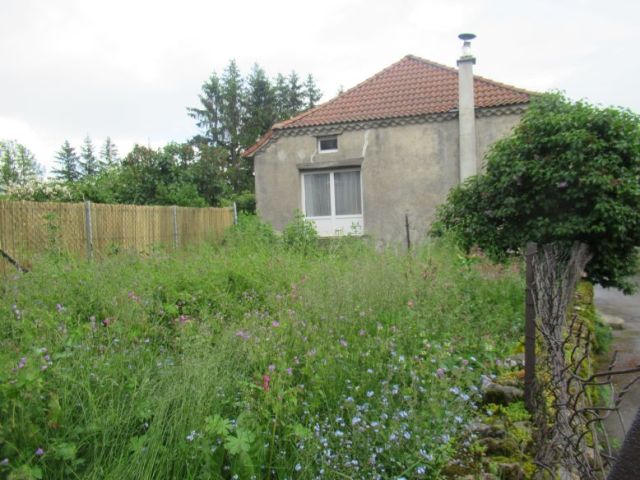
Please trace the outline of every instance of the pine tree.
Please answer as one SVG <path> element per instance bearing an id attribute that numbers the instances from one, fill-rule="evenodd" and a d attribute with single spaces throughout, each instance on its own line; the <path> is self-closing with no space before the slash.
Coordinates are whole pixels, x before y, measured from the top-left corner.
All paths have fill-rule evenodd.
<path id="1" fill-rule="evenodd" d="M 264 71 L 258 64 L 254 64 L 251 72 L 247 80 L 247 86 L 244 98 L 244 117 L 242 129 L 242 146 L 246 148 L 253 144 L 258 138 L 267 132 L 275 121 L 275 101 L 274 92 L 270 82 Z"/>
<path id="2" fill-rule="evenodd" d="M 111 141 L 110 137 L 107 137 L 100 152 L 100 159 L 104 166 L 111 167 L 117 165 L 119 161 L 118 152 L 116 145 Z"/>
<path id="3" fill-rule="evenodd" d="M 79 168 L 81 177 L 91 177 L 99 173 L 101 166 L 94 153 L 94 146 L 89 136 L 86 136 L 81 149 L 81 154 L 79 162 Z"/>
<path id="4" fill-rule="evenodd" d="M 36 179 L 42 175 L 43 170 L 36 160 L 32 152 L 23 145 L 15 141 L 0 141 L 0 190 L 11 184 L 18 184 L 23 185 L 32 180 Z"/>
<path id="5" fill-rule="evenodd" d="M 296 72 L 292 71 L 288 78 L 288 98 L 287 105 L 289 118 L 301 112 L 305 107 L 303 87 Z"/>
<path id="6" fill-rule="evenodd" d="M 79 165 L 79 158 L 74 149 L 70 144 L 68 140 L 65 140 L 61 148 L 57 153 L 55 158 L 60 168 L 53 169 L 52 172 L 56 178 L 69 182 L 75 182 L 80 178 Z"/>
<path id="7" fill-rule="evenodd" d="M 222 99 L 220 81 L 215 71 L 203 85 L 199 97 L 201 108 L 187 108 L 189 116 L 196 120 L 196 124 L 203 133 L 194 139 L 198 144 L 204 142 L 211 146 L 219 146 L 224 138 L 223 128 Z"/>
<path id="8" fill-rule="evenodd" d="M 282 74 L 278 73 L 275 80 L 274 92 L 275 102 L 275 119 L 278 121 L 284 120 L 290 117 L 288 104 L 289 102 L 289 85 L 286 78 Z"/>
<path id="9" fill-rule="evenodd" d="M 322 98 L 322 92 L 317 86 L 314 79 L 313 75 L 309 74 L 306 79 L 304 86 L 304 94 L 306 101 L 306 108 L 308 109 L 312 108 L 316 106 L 318 101 Z"/>
<path id="10" fill-rule="evenodd" d="M 243 98 L 243 80 L 235 60 L 231 60 L 228 65 L 222 77 L 221 87 L 222 107 L 222 117 L 224 133 L 224 141 L 220 144 L 227 148 L 230 154 L 230 161 L 232 166 L 238 166 L 240 155 L 240 150 L 241 144 L 240 140 L 243 114 L 242 108 Z"/>

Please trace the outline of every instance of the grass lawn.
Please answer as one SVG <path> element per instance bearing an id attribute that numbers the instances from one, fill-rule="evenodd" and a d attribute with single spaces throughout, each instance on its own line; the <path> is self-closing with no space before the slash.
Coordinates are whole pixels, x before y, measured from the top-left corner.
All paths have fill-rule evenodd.
<path id="1" fill-rule="evenodd" d="M 145 257 L 121 254 L 91 264 L 53 255 L 36 263 L 35 271 L 0 282 L 0 478 L 91 479 L 330 478 L 440 478 L 442 468 L 465 440 L 465 425 L 478 407 L 480 376 L 492 373 L 496 360 L 512 354 L 522 337 L 523 281 L 520 274 L 463 257 L 445 240 L 430 243 L 409 255 L 377 251 L 358 238 L 316 247 L 301 241 L 288 245 L 254 220 L 247 220 L 228 234 L 223 244 L 174 253 L 158 252 Z"/>

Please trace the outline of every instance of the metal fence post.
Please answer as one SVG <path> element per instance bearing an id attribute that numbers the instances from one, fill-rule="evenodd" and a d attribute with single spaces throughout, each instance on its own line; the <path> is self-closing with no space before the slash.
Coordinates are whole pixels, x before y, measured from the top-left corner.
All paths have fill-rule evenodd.
<path id="1" fill-rule="evenodd" d="M 233 202 L 233 209 L 234 221 L 234 225 L 237 225 L 238 223 L 238 217 L 237 206 L 236 202 Z"/>
<path id="2" fill-rule="evenodd" d="M 88 259 L 91 260 L 93 257 L 93 234 L 92 229 L 91 206 L 91 202 L 87 200 L 84 203 L 85 234 L 86 242 L 86 251 Z"/>
<path id="3" fill-rule="evenodd" d="M 536 336 L 534 298 L 535 288 L 533 266 L 533 258 L 537 251 L 537 244 L 530 242 L 527 246 L 525 257 L 526 265 L 525 317 L 525 351 L 524 398 L 525 406 L 530 413 L 534 413 L 535 407 L 535 386 L 536 354 L 535 348 Z"/>
<path id="4" fill-rule="evenodd" d="M 177 206 L 174 205 L 172 208 L 173 214 L 173 232 L 174 248 L 177 249 L 178 247 L 178 243 L 179 239 L 178 235 L 177 214 Z"/>

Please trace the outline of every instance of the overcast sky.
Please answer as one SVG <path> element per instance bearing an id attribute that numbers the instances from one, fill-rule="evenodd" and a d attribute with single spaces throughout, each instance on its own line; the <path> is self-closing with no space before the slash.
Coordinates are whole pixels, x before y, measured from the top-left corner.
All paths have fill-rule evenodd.
<path id="1" fill-rule="evenodd" d="M 135 142 L 159 146 L 171 141 L 185 141 L 197 132 L 192 119 L 186 115 L 186 106 L 196 106 L 200 87 L 213 70 L 221 72 L 232 57 L 245 73 L 257 61 L 270 76 L 295 70 L 301 75 L 313 73 L 327 101 L 343 86 L 349 88 L 409 53 L 452 66 L 461 52 L 457 33 L 469 31 L 478 34 L 472 48 L 477 60 L 475 73 L 498 81 L 533 90 L 561 89 L 574 99 L 583 98 L 605 105 L 621 105 L 640 113 L 639 1 L 632 0 L 557 0 L 553 1 L 479 0 L 325 0 L 321 1 L 211 0 L 0 0 L 0 139 L 16 139 L 35 152 L 38 161 L 50 170 L 56 150 L 66 138 L 78 147 L 87 134 L 99 145 L 110 135 L 123 155 Z"/>

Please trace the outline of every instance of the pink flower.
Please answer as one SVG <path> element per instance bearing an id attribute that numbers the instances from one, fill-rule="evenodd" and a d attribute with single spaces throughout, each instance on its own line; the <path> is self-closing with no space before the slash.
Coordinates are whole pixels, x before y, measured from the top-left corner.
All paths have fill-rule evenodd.
<path id="1" fill-rule="evenodd" d="M 443 378 L 445 376 L 445 372 L 443 368 L 438 368 L 436 371 L 436 376 L 439 378 Z"/>
<path id="2" fill-rule="evenodd" d="M 271 378 L 270 376 L 265 374 L 262 378 L 262 387 L 265 392 L 268 392 L 270 389 L 270 382 Z"/>
<path id="3" fill-rule="evenodd" d="M 276 328 L 280 326 L 280 322 L 276 320 L 274 320 L 273 322 L 272 320 L 271 326 L 275 328 Z"/>
<path id="4" fill-rule="evenodd" d="M 22 357 L 20 360 L 18 365 L 18 369 L 21 369 L 25 367 L 27 361 L 27 357 Z"/>
<path id="5" fill-rule="evenodd" d="M 466 366 L 470 363 L 469 362 L 467 359 L 463 359 L 462 361 L 462 365 L 465 366 Z"/>
<path id="6" fill-rule="evenodd" d="M 190 321 L 192 319 L 187 315 L 185 315 L 183 314 L 179 316 L 178 321 L 182 324 L 184 324 Z"/>

